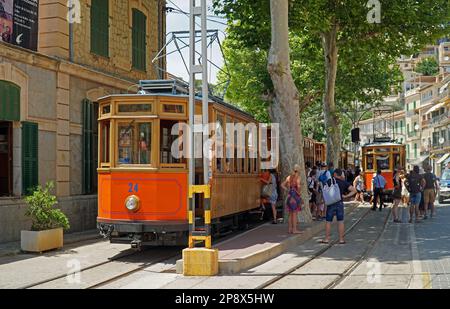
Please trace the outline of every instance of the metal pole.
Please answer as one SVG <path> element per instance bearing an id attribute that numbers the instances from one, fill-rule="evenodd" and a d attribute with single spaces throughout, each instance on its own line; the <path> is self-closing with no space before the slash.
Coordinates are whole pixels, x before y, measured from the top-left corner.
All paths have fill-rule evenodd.
<path id="1" fill-rule="evenodd" d="M 189 78 L 190 76 L 189 85 L 189 158 L 189 188 L 195 185 L 195 169 L 194 146 L 194 141 L 195 97 L 195 73 L 194 69 L 195 63 L 195 16 L 194 12 L 195 6 L 195 0 L 190 0 L 190 42 L 189 51 L 190 49 L 189 58 Z M 192 233 L 195 229 L 195 197 L 189 194 L 189 246 L 190 248 L 194 247 L 192 236 Z"/>
<path id="2" fill-rule="evenodd" d="M 209 138 L 209 127 L 208 125 L 209 121 L 208 112 L 208 99 L 209 95 L 208 88 L 208 62 L 207 53 L 208 49 L 207 38 L 207 7 L 206 0 L 201 0 L 201 23 L 202 53 L 202 117 L 202 121 L 204 130 L 203 135 L 203 140 L 205 143 Z M 203 153 L 203 172 L 204 184 L 207 185 L 209 181 L 209 160 L 207 155 Z"/>

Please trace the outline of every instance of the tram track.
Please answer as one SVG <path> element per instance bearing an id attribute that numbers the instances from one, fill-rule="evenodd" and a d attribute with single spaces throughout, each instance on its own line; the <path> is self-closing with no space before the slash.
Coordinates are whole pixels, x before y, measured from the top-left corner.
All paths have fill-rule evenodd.
<path id="1" fill-rule="evenodd" d="M 339 276 L 333 280 L 324 287 L 324 289 L 333 289 L 338 285 L 354 271 L 367 257 L 373 249 L 385 231 L 391 212 L 390 208 L 389 211 L 384 221 L 382 228 L 374 240 L 371 241 L 361 255 L 352 263 L 341 272 L 337 273 L 333 273 L 319 274 L 322 275 L 328 275 Z M 315 261 L 339 243 L 338 238 L 316 252 L 310 257 L 304 261 L 281 274 L 276 275 L 275 277 L 257 287 L 256 289 L 264 289 L 269 288 L 278 282 Z M 346 229 L 345 234 L 346 236 L 352 232 L 371 212 L 370 207 L 366 212 L 353 223 L 350 227 Z"/>
<path id="2" fill-rule="evenodd" d="M 35 282 L 18 287 L 18 289 L 53 288 L 76 288 L 89 289 L 98 288 L 105 285 L 157 264 L 174 258 L 181 257 L 181 247 L 145 247 L 140 251 L 129 249 L 123 251 L 115 256 L 108 259 L 82 268 Z M 248 229 L 236 231 L 219 238 L 214 243 L 216 244 L 228 240 L 241 234 L 249 231 L 258 227 L 267 222 L 257 222 L 250 225 Z M 84 278 L 89 277 L 97 277 L 98 279 L 91 280 L 87 282 L 82 281 L 77 283 L 75 277 Z M 110 276 L 105 276 L 105 273 L 112 273 L 117 272 Z M 138 263 L 141 265 L 136 265 Z"/>

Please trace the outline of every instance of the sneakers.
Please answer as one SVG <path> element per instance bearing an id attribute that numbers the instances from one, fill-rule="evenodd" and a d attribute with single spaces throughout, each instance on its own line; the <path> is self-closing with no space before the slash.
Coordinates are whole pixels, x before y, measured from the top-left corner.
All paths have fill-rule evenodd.
<path id="1" fill-rule="evenodd" d="M 422 218 L 425 220 L 429 217 L 426 215 Z"/>
<path id="2" fill-rule="evenodd" d="M 397 223 L 402 223 L 402 221 L 398 219 L 396 219 L 392 222 Z"/>

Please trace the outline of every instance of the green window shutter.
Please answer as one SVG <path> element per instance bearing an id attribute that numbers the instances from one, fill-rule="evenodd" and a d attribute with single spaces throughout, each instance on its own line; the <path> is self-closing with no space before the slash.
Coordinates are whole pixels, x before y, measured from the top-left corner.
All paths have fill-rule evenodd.
<path id="1" fill-rule="evenodd" d="M 25 195 L 30 193 L 30 190 L 33 190 L 38 184 L 38 124 L 29 122 L 23 122 L 22 125 L 22 193 Z"/>
<path id="2" fill-rule="evenodd" d="M 138 69 L 144 71 L 146 70 L 146 16 L 140 11 L 134 8 L 132 11 L 132 63 L 133 68 Z"/>
<path id="3" fill-rule="evenodd" d="M 10 82 L 4 81 L 0 81 L 0 120 L 15 121 L 20 121 L 20 87 Z"/>
<path id="4" fill-rule="evenodd" d="M 109 0 L 92 0 L 91 5 L 91 52 L 102 56 L 109 57 Z"/>
<path id="5" fill-rule="evenodd" d="M 91 101 L 86 99 L 82 101 L 83 109 L 83 127 L 82 146 L 83 157 L 82 164 L 83 194 L 88 194 L 92 193 L 93 189 L 93 181 L 92 183 L 93 175 L 92 176 L 93 164 L 92 152 L 93 144 L 93 132 L 92 125 L 93 105 Z"/>

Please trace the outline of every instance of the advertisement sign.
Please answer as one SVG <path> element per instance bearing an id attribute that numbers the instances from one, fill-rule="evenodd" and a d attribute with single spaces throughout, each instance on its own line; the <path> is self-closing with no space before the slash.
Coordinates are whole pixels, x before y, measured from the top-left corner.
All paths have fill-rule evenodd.
<path id="1" fill-rule="evenodd" d="M 0 0 L 0 41 L 1 41 L 13 44 L 36 51 L 37 50 L 38 30 L 38 8 L 39 0 Z"/>

